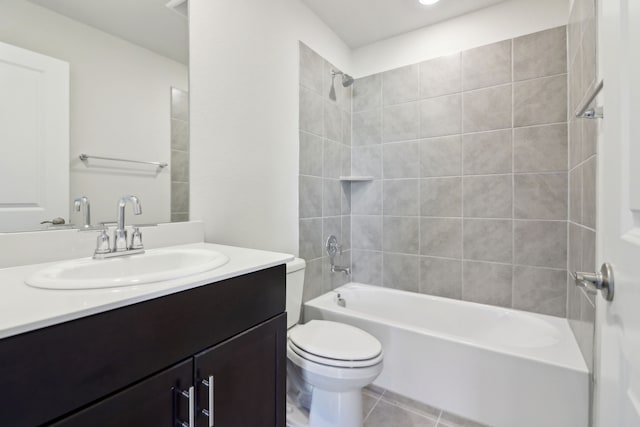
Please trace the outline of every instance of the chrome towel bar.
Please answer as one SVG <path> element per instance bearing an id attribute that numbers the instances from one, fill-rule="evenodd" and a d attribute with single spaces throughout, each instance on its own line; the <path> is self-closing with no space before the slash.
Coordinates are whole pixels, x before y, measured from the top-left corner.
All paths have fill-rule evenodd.
<path id="1" fill-rule="evenodd" d="M 117 158 L 98 156 L 88 155 L 83 153 L 78 156 L 80 160 L 84 162 L 90 159 L 95 159 L 113 161 L 133 163 L 142 164 L 152 165 L 162 169 L 168 166 L 168 163 L 164 162 L 143 161 Z"/>
<path id="2" fill-rule="evenodd" d="M 602 79 L 595 88 L 590 96 L 584 103 L 582 107 L 576 114 L 576 118 L 595 119 L 599 118 L 603 118 L 603 107 L 594 107 L 590 108 L 590 106 L 595 99 L 599 93 L 603 89 L 604 83 Z"/>

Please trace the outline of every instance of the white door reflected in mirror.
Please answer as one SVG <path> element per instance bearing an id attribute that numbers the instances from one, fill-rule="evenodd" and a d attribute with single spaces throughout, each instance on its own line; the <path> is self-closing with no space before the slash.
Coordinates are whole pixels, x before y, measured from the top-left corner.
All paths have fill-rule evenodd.
<path id="1" fill-rule="evenodd" d="M 0 42 L 0 150 L 0 204 L 0 232 L 33 228 L 43 222 L 60 216 L 68 217 L 69 177 L 69 64 L 63 61 Z"/>

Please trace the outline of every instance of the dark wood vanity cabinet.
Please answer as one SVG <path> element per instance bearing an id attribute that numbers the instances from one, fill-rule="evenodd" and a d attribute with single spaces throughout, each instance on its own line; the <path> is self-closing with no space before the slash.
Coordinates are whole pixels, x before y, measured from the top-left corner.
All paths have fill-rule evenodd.
<path id="1" fill-rule="evenodd" d="M 194 427 L 210 426 L 206 411 L 211 411 L 216 427 L 285 426 L 286 357 L 285 268 L 281 265 L 245 275 L 0 340 L 0 425 L 23 426 L 51 425 L 59 427 L 93 426 L 100 427 L 163 427 L 189 426 L 189 409 L 192 404 Z M 213 408 L 209 407 L 209 386 L 213 387 Z M 189 400 L 190 386 L 194 392 Z"/>
<path id="2" fill-rule="evenodd" d="M 285 387 L 281 357 L 285 341 L 286 317 L 282 314 L 275 318 L 200 353 L 191 358 L 72 415 L 52 424 L 56 427 L 100 427 L 138 426 L 171 427 L 182 424 L 189 426 L 189 404 L 193 405 L 195 426 L 209 426 L 209 416 L 213 416 L 214 426 L 284 426 L 284 413 L 281 409 L 282 401 L 276 398 Z M 189 401 L 188 393 L 190 386 L 194 386 L 193 402 Z M 213 407 L 209 407 L 209 393 L 212 393 Z M 210 390 L 209 380 L 213 386 Z"/>

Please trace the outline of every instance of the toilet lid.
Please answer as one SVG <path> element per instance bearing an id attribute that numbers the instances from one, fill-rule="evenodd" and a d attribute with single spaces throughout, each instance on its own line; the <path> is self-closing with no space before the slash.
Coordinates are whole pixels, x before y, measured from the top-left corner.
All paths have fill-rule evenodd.
<path id="1" fill-rule="evenodd" d="M 335 322 L 319 320 L 313 320 L 292 330 L 289 336 L 290 341 L 297 347 L 307 353 L 329 359 L 348 361 L 360 361 L 373 359 L 380 355 L 382 351 L 381 343 L 374 337 L 365 331 L 349 325 Z"/>

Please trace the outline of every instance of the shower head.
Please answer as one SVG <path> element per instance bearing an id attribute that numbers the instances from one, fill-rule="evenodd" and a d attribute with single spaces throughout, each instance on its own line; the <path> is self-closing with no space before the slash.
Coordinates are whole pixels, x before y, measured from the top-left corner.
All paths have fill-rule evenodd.
<path id="1" fill-rule="evenodd" d="M 344 87 L 347 87 L 351 86 L 354 82 L 354 78 L 351 76 L 347 74 L 343 74 L 342 79 L 342 83 Z"/>
<path id="2" fill-rule="evenodd" d="M 337 75 L 341 75 L 342 77 L 342 83 L 343 87 L 347 87 L 351 86 L 354 82 L 354 81 L 353 77 L 340 71 L 338 71 L 332 70 L 332 77 L 334 77 Z"/>
<path id="3" fill-rule="evenodd" d="M 331 100 L 336 101 L 336 93 L 334 84 L 335 78 L 338 74 L 342 76 L 342 84 L 344 88 L 351 86 L 354 82 L 353 77 L 340 71 L 332 70 L 331 72 L 332 78 L 330 91 L 329 96 Z"/>

